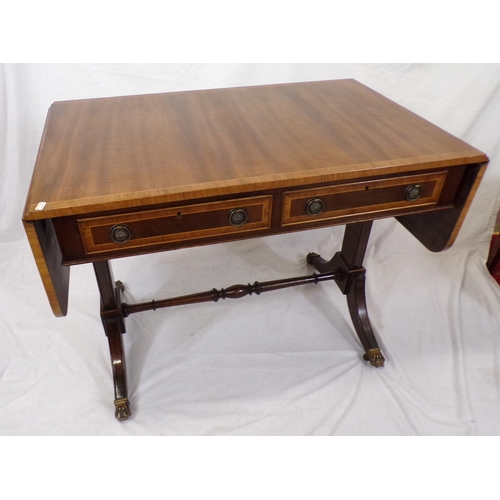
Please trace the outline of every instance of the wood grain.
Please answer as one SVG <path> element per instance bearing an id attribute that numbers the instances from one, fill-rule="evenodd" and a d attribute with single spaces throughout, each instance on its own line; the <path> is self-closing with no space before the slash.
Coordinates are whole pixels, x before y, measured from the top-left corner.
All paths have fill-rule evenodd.
<path id="1" fill-rule="evenodd" d="M 34 223 L 24 223 L 25 230 L 35 259 L 38 270 L 54 315 L 58 317 L 66 316 L 68 304 L 69 284 L 70 267 L 62 267 L 62 256 L 52 223 L 49 219 L 48 221 L 37 221 Z"/>
<path id="2" fill-rule="evenodd" d="M 426 174 L 391 178 L 380 180 L 341 184 L 332 186 L 285 192 L 283 198 L 282 225 L 297 224 L 308 224 L 320 220 L 332 220 L 338 218 L 363 214 L 377 213 L 379 215 L 386 211 L 398 209 L 403 213 L 405 209 L 412 210 L 417 206 L 436 205 L 438 201 L 447 172 L 441 171 Z M 310 215 L 306 213 L 305 206 L 308 199 L 319 197 L 326 203 L 324 209 L 319 215 Z M 405 199 L 405 189 L 413 184 L 419 184 L 422 189 L 422 195 L 418 200 L 410 202 Z"/>
<path id="3" fill-rule="evenodd" d="M 456 239 L 487 167 L 487 163 L 468 166 L 455 193 L 455 197 L 453 206 L 446 210 L 436 212 L 399 216 L 395 218 L 407 229 L 424 245 L 430 250 L 436 252 L 442 251 L 452 246 Z"/>
<path id="4" fill-rule="evenodd" d="M 271 216 L 272 196 L 259 196 L 257 197 L 192 205 L 156 210 L 136 212 L 130 214 L 80 219 L 78 222 L 87 254 L 97 253 L 112 250 L 121 251 L 139 247 L 144 248 L 161 243 L 191 241 L 216 235 L 230 235 L 236 233 L 245 233 L 269 228 L 271 223 Z M 125 224 L 132 230 L 132 238 L 125 243 L 115 243 L 109 238 L 110 229 L 117 224 Z M 227 219 L 230 209 L 242 208 L 248 213 L 248 219 L 246 223 L 240 226 L 232 226 Z"/>
<path id="5" fill-rule="evenodd" d="M 487 161 L 486 155 L 354 80 L 302 83 L 57 102 L 50 109 L 24 214 L 25 221 L 68 215 L 91 213 L 201 198 L 215 197 L 264 189 L 288 188 L 306 183 L 320 183 L 405 172 L 409 169 L 424 170 Z M 34 210 L 40 202 L 45 202 L 44 210 Z"/>
<path id="6" fill-rule="evenodd" d="M 54 314 L 65 316 L 68 302 L 69 265 L 212 243 L 394 216 L 429 249 L 438 252 L 453 244 L 489 160 L 485 154 L 354 80 L 340 80 L 55 102 L 49 110 L 23 215 L 26 231 Z M 227 226 L 225 210 L 246 199 L 253 200 L 248 207 L 249 221 L 244 227 Z M 108 242 L 110 226 L 122 222 L 133 224 L 137 238 L 122 245 Z M 308 196 L 325 195 L 327 214 L 312 218 L 302 212 Z M 400 201 L 403 178 L 410 183 L 422 182 L 423 196 L 418 202 Z M 174 221 L 177 211 L 186 213 L 185 226 Z M 167 223 L 167 233 L 160 225 Z"/>

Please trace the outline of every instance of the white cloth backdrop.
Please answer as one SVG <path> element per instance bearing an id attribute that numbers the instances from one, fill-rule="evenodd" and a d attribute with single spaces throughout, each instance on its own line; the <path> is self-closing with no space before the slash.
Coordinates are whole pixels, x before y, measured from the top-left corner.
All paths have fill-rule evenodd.
<path id="1" fill-rule="evenodd" d="M 0 65 L 0 435 L 500 435 L 500 288 L 487 273 L 485 263 L 500 194 L 500 65 L 316 64 L 14 65 Z M 384 369 L 374 369 L 361 360 L 362 351 L 352 327 L 344 297 L 332 282 L 220 303 L 181 307 L 135 315 L 127 319 L 126 347 L 129 388 L 133 417 L 122 424 L 114 419 L 112 379 L 106 339 L 99 319 L 99 298 L 91 265 L 72 267 L 68 316 L 58 320 L 51 312 L 20 220 L 49 104 L 58 100 L 340 78 L 356 79 L 489 154 L 491 162 L 456 244 L 448 251 L 435 254 L 428 251 L 394 220 L 375 221 L 366 260 L 368 310 L 387 360 Z M 125 282 L 127 300 L 141 301 L 245 283 L 309 273 L 304 256 L 312 250 L 330 257 L 341 245 L 343 227 L 337 227 L 113 261 L 115 277 Z"/>

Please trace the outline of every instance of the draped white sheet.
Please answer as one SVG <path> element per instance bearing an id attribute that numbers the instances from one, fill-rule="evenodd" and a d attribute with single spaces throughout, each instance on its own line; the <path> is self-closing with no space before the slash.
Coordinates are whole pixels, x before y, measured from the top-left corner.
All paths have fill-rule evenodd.
<path id="1" fill-rule="evenodd" d="M 307 64 L 23 65 L 0 65 L 0 435 L 500 435 L 500 288 L 487 273 L 485 263 L 500 194 L 500 65 Z M 360 346 L 352 327 L 344 298 L 333 283 L 306 286 L 239 300 L 180 307 L 130 316 L 125 337 L 132 418 L 120 424 L 114 417 L 112 379 L 107 344 L 99 318 L 99 298 L 91 265 L 72 267 L 68 317 L 61 319 L 52 316 L 21 222 L 22 211 L 48 107 L 57 100 L 338 78 L 358 80 L 489 154 L 491 162 L 456 244 L 446 252 L 431 254 L 394 220 L 375 221 L 365 263 L 369 314 L 387 361 L 384 369 L 374 369 L 362 361 Z M 143 301 L 245 283 L 310 273 L 304 256 L 313 250 L 329 258 L 341 245 L 343 227 L 337 227 L 112 261 L 115 277 L 126 283 L 126 300 Z"/>

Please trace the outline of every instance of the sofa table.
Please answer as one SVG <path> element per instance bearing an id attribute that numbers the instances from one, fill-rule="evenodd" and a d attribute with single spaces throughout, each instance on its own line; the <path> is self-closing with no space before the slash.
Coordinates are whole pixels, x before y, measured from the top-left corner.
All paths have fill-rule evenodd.
<path id="1" fill-rule="evenodd" d="M 363 261 L 373 219 L 395 217 L 430 251 L 441 251 L 453 244 L 488 162 L 488 156 L 354 80 L 336 80 L 55 102 L 50 107 L 22 220 L 54 315 L 63 316 L 67 313 L 70 266 L 92 262 L 101 298 L 101 316 L 110 349 L 115 393 L 115 416 L 122 421 L 130 416 L 122 335 L 125 331 L 125 318 L 131 314 L 178 305 L 241 297 L 287 287 L 334 280 L 347 298 L 350 314 L 367 361 L 380 368 L 385 362 L 368 317 L 365 298 L 365 271 Z M 340 224 L 346 225 L 343 247 L 329 260 L 309 252 L 306 260 L 317 272 L 310 275 L 244 285 L 135 304 L 125 303 L 122 298 L 123 285 L 113 278 L 110 259 L 297 231 Z"/>

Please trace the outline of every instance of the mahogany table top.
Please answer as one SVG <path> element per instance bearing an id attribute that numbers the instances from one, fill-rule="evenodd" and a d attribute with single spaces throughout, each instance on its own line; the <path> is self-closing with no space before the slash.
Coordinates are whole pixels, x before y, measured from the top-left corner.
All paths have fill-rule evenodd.
<path id="1" fill-rule="evenodd" d="M 354 80 L 337 80 L 131 96 L 56 102 L 50 108 L 23 217 L 25 221 L 230 194 L 317 182 L 325 182 L 396 173 L 414 165 L 420 170 L 488 161 L 485 154 Z"/>

